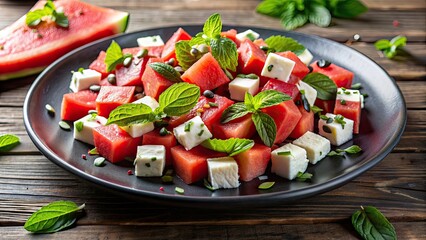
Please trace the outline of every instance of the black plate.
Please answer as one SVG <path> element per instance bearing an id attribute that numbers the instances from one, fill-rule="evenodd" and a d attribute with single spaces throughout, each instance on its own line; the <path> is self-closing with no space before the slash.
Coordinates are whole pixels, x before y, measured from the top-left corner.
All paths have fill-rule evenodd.
<path id="1" fill-rule="evenodd" d="M 160 178 L 139 178 L 126 174 L 131 166 L 116 165 L 109 163 L 102 168 L 93 166 L 94 157 L 90 156 L 88 160 L 84 160 L 80 157 L 92 146 L 73 140 L 72 132 L 61 130 L 59 126 L 62 95 L 67 92 L 71 76 L 70 72 L 81 67 L 88 67 L 101 50 L 106 50 L 113 38 L 123 47 L 137 47 L 136 38 L 158 34 L 167 40 L 178 27 L 165 27 L 126 34 L 101 40 L 79 48 L 58 60 L 41 73 L 29 91 L 24 103 L 24 122 L 29 136 L 42 153 L 54 163 L 76 175 L 97 185 L 134 198 L 157 202 L 157 203 L 193 207 L 225 208 L 239 206 L 261 206 L 286 202 L 319 194 L 341 186 L 377 164 L 388 155 L 398 142 L 404 130 L 406 121 L 406 110 L 404 98 L 395 82 L 380 66 L 364 55 L 344 45 L 322 38 L 294 32 L 285 32 L 265 29 L 251 28 L 265 38 L 272 35 L 285 35 L 296 39 L 310 50 L 317 59 L 323 58 L 354 72 L 355 76 L 354 82 L 361 82 L 363 87 L 362 92 L 370 95 L 366 100 L 366 108 L 362 110 L 361 132 L 351 141 L 345 144 L 341 148 L 356 144 L 363 148 L 362 154 L 343 158 L 325 159 L 315 165 L 309 165 L 307 172 L 314 174 L 311 182 L 288 181 L 268 173 L 270 181 L 276 181 L 275 186 L 268 190 L 257 190 L 260 180 L 256 179 L 247 183 L 242 183 L 239 188 L 211 192 L 201 184 L 185 185 L 177 176 L 173 185 L 162 184 Z M 202 30 L 202 26 L 183 26 L 190 34 L 194 35 Z M 59 112 L 53 117 L 49 116 L 45 109 L 45 104 L 50 104 Z M 241 32 L 251 27 L 239 27 L 227 26 L 223 29 L 234 28 Z M 185 192 L 182 196 L 174 191 L 176 186 L 183 188 Z M 159 190 L 164 186 L 164 191 Z"/>

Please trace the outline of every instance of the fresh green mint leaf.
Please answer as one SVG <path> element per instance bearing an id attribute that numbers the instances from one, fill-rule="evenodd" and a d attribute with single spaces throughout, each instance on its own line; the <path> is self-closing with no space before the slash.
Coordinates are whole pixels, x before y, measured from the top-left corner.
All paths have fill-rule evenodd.
<path id="1" fill-rule="evenodd" d="M 256 112 L 252 114 L 252 119 L 255 125 L 255 127 L 261 139 L 266 146 L 271 147 L 274 143 L 276 136 L 277 127 L 272 117 L 260 111 Z"/>
<path id="2" fill-rule="evenodd" d="M 153 62 L 155 63 L 150 63 L 149 66 L 155 71 L 161 75 L 165 78 L 173 82 L 182 82 L 181 78 L 181 74 L 174 69 L 173 67 L 168 64 L 160 62 Z"/>
<path id="3" fill-rule="evenodd" d="M 391 38 L 390 44 L 394 46 L 396 46 L 396 48 L 404 47 L 406 44 L 407 38 L 404 36 L 397 36 L 392 39 Z"/>
<path id="4" fill-rule="evenodd" d="M 344 121 L 344 117 L 341 115 L 339 114 L 334 117 L 334 121 L 340 124 L 341 124 L 342 128 L 343 129 L 344 129 L 346 122 Z"/>
<path id="5" fill-rule="evenodd" d="M 219 38 L 222 30 L 222 23 L 220 14 L 216 13 L 212 15 L 206 20 L 206 21 L 203 28 L 203 32 L 207 37 L 212 38 Z"/>
<path id="6" fill-rule="evenodd" d="M 312 180 L 311 179 L 313 175 L 313 174 L 307 172 L 303 173 L 304 172 L 298 172 L 297 177 L 296 175 L 296 180 L 299 181 L 303 182 L 308 180 Z"/>
<path id="7" fill-rule="evenodd" d="M 221 117 L 221 123 L 226 123 L 235 119 L 242 117 L 246 115 L 250 112 L 245 104 L 240 102 L 241 103 L 236 103 L 227 108 L 222 114 Z"/>
<path id="8" fill-rule="evenodd" d="M 126 126 L 134 124 L 141 123 L 153 122 L 155 119 L 154 114 L 151 108 L 145 104 L 141 103 L 136 104 L 134 103 L 125 104 L 121 105 L 113 110 L 110 114 L 108 118 L 107 125 L 112 124 L 116 124 L 119 126 Z"/>
<path id="9" fill-rule="evenodd" d="M 78 132 L 81 132 L 83 130 L 84 124 L 82 121 L 79 121 L 75 122 L 75 127 Z"/>
<path id="10" fill-rule="evenodd" d="M 66 28 L 70 25 L 68 19 L 63 12 L 57 12 L 55 6 L 51 0 L 48 0 L 42 9 L 37 9 L 33 11 L 31 11 L 26 14 L 26 19 L 25 21 L 28 27 L 34 27 L 36 26 L 42 22 L 44 17 L 48 17 L 49 18 L 53 21 L 59 26 Z"/>
<path id="11" fill-rule="evenodd" d="M 0 136 L 0 152 L 5 152 L 9 151 L 21 143 L 19 137 L 16 136 L 11 134 L 5 134 Z"/>
<path id="12" fill-rule="evenodd" d="M 112 41 L 106 52 L 105 62 L 107 70 L 105 71 L 110 72 L 115 69 L 117 65 L 123 63 L 124 59 L 124 58 L 121 47 L 120 47 L 118 43 L 113 40 Z"/>
<path id="13" fill-rule="evenodd" d="M 53 11 L 53 14 L 52 14 L 55 20 L 55 23 L 60 26 L 66 28 L 69 26 L 69 21 L 68 19 L 63 12 L 61 12 Z"/>
<path id="14" fill-rule="evenodd" d="M 345 149 L 344 148 L 344 152 L 351 154 L 356 154 L 362 151 L 362 148 L 357 145 L 353 145 L 349 147 Z"/>
<path id="15" fill-rule="evenodd" d="M 301 44 L 292 38 L 283 36 L 275 35 L 265 39 L 265 43 L 267 44 L 269 49 L 272 50 L 272 49 L 276 52 L 280 52 L 291 51 L 298 55 L 302 54 L 305 50 L 306 48 Z"/>
<path id="16" fill-rule="evenodd" d="M 190 41 L 180 41 L 175 44 L 175 47 L 176 57 L 179 63 L 183 70 L 187 70 L 190 67 L 202 56 L 201 54 L 196 56 L 194 56 L 190 53 L 193 45 L 191 45 Z M 204 43 L 204 39 L 201 38 L 201 39 Z"/>
<path id="17" fill-rule="evenodd" d="M 230 39 L 221 37 L 217 39 L 215 38 L 210 39 L 210 42 L 211 52 L 213 56 L 218 62 L 223 69 L 228 69 L 232 71 L 236 71 L 236 68 L 238 64 L 238 54 L 236 44 L 231 40 Z"/>
<path id="18" fill-rule="evenodd" d="M 255 110 L 272 106 L 279 104 L 282 102 L 286 101 L 291 100 L 291 97 L 286 94 L 280 92 L 275 90 L 266 90 L 258 93 L 253 99 L 253 106 Z"/>
<path id="19" fill-rule="evenodd" d="M 389 40 L 385 39 L 381 39 L 379 40 L 374 43 L 375 48 L 378 50 L 384 50 L 390 48 L 392 45 Z"/>
<path id="20" fill-rule="evenodd" d="M 366 12 L 368 9 L 361 1 L 357 0 L 339 0 L 337 1 L 333 1 L 333 3 L 330 10 L 332 15 L 335 17 L 342 18 L 354 18 L 361 14 Z"/>
<path id="21" fill-rule="evenodd" d="M 394 227 L 388 220 L 377 208 L 370 206 L 362 207 L 361 205 L 361 210 L 356 211 L 351 218 L 352 224 L 355 229 L 362 238 L 370 240 L 371 239 L 397 239 L 397 235 Z"/>
<path id="22" fill-rule="evenodd" d="M 211 184 L 208 180 L 209 179 L 204 178 L 203 181 L 204 185 L 207 189 L 211 191 L 215 191 L 215 190 Z"/>
<path id="23" fill-rule="evenodd" d="M 41 23 L 43 17 L 51 14 L 47 11 L 43 9 L 38 9 L 27 13 L 26 18 L 26 22 L 27 26 L 32 27 L 34 27 Z"/>
<path id="24" fill-rule="evenodd" d="M 90 155 L 99 155 L 99 153 L 96 147 L 94 148 L 89 150 L 88 153 Z"/>
<path id="25" fill-rule="evenodd" d="M 284 10 L 285 10 L 287 5 L 290 0 L 264 0 L 256 7 L 256 11 L 259 13 L 269 16 L 279 18 Z"/>
<path id="26" fill-rule="evenodd" d="M 225 140 L 219 139 L 209 139 L 205 140 L 202 144 L 203 147 L 219 152 L 223 152 L 229 155 L 229 156 L 233 156 L 248 150 L 254 146 L 254 141 L 249 139 L 231 138 Z"/>
<path id="27" fill-rule="evenodd" d="M 197 103 L 200 96 L 200 88 L 196 85 L 183 82 L 174 84 L 165 90 L 159 97 L 159 110 L 157 111 L 163 112 L 167 114 L 167 116 L 180 116 L 189 112 Z"/>
<path id="28" fill-rule="evenodd" d="M 322 100 L 334 100 L 336 95 L 337 89 L 337 87 L 335 83 L 327 76 L 323 74 L 319 73 L 310 73 L 304 77 L 302 81 L 308 84 L 314 88 L 317 92 L 317 97 Z"/>
<path id="29" fill-rule="evenodd" d="M 265 182 L 261 183 L 258 187 L 258 189 L 265 190 L 272 188 L 274 186 L 275 182 Z"/>
<path id="30" fill-rule="evenodd" d="M 325 7 L 321 5 L 317 4 L 313 4 L 310 6 L 309 17 L 309 21 L 314 24 L 320 27 L 327 27 L 330 25 L 331 21 L 331 15 L 328 9 Z"/>
<path id="31" fill-rule="evenodd" d="M 255 101 L 253 96 L 248 92 L 245 93 L 244 103 L 246 106 L 247 110 L 251 112 L 255 112 L 256 111 L 255 106 Z"/>
<path id="32" fill-rule="evenodd" d="M 320 113 L 324 110 L 320 108 L 314 105 L 315 106 L 310 106 L 311 112 L 312 110 L 314 114 L 319 113 Z"/>
<path id="33" fill-rule="evenodd" d="M 343 153 L 344 152 L 331 151 L 326 155 L 330 157 L 339 156 L 343 156 L 344 158 Z"/>
<path id="34" fill-rule="evenodd" d="M 24 228 L 28 231 L 36 233 L 51 233 L 59 231 L 69 227 L 75 223 L 77 219 L 77 212 L 81 211 L 85 206 L 85 204 L 78 206 L 73 202 L 69 201 L 56 201 L 44 206 L 39 210 L 31 215 L 29 219 L 25 222 Z"/>
<path id="35" fill-rule="evenodd" d="M 292 2 L 287 5 L 287 9 L 282 13 L 281 18 L 281 23 L 284 29 L 288 30 L 292 30 L 302 26 L 306 24 L 308 20 L 308 17 L 307 12 L 302 11 L 298 11 L 296 8 L 296 3 Z"/>

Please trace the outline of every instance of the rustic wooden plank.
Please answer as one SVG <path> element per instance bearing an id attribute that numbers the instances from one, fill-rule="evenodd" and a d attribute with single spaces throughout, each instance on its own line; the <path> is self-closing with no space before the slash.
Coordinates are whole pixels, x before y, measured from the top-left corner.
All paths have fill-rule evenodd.
<path id="1" fill-rule="evenodd" d="M 123 224 L 146 226 L 167 224 L 172 225 L 262 224 L 291 224 L 314 223 L 328 223 L 345 220 L 361 205 L 373 205 L 378 207 L 393 221 L 416 221 L 426 219 L 425 164 L 426 153 L 413 153 L 411 154 L 391 154 L 380 164 L 349 183 L 337 189 L 318 196 L 283 205 L 279 205 L 258 209 L 254 208 L 244 209 L 244 214 L 239 210 L 226 210 L 212 211 L 208 209 L 198 210 L 179 208 L 170 208 L 126 199 L 81 181 L 76 177 L 57 167 L 42 156 L 1 156 L 0 167 L 0 225 L 11 225 L 22 224 L 35 210 L 51 201 L 63 199 L 74 201 L 79 204 L 86 203 L 87 216 L 80 220 L 80 224 Z"/>
<path id="2" fill-rule="evenodd" d="M 195 225 L 187 226 L 131 226 L 121 225 L 117 226 L 103 225 L 87 226 L 78 224 L 77 226 L 67 230 L 53 234 L 37 235 L 30 234 L 20 226 L 6 227 L 1 227 L 0 231 L 2 238 L 7 239 L 79 239 L 83 240 L 96 239 L 126 239 L 153 240 L 174 239 L 178 240 L 197 239 L 201 240 L 206 239 L 266 240 L 285 239 L 291 240 L 302 239 L 308 240 L 327 239 L 359 239 L 358 235 L 353 229 L 350 223 L 347 221 L 343 223 L 326 224 L 308 225 L 299 224 L 291 225 L 273 225 L 265 224 L 249 227 L 245 226 L 225 225 L 214 227 L 199 226 Z M 426 238 L 426 234 L 424 226 L 424 222 L 393 222 L 397 234 L 400 239 L 422 239 Z"/>

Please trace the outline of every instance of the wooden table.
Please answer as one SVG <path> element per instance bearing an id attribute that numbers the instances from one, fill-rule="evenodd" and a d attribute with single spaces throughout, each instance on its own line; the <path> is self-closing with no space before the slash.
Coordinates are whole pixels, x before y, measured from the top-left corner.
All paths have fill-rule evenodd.
<path id="1" fill-rule="evenodd" d="M 92 186 L 57 166 L 44 157 L 33 144 L 24 129 L 22 108 L 25 95 L 35 77 L 21 79 L 0 83 L 0 133 L 18 134 L 23 143 L 11 152 L 0 155 L 0 239 L 11 239 L 111 239 L 124 238 L 147 239 L 287 239 L 354 239 L 358 237 L 350 223 L 350 216 L 362 205 L 373 205 L 380 209 L 394 225 L 400 239 L 426 239 L 426 195 L 425 191 L 426 169 L 426 43 L 426 2 L 422 0 L 364 0 L 371 10 L 355 20 L 334 19 L 331 28 L 319 28 L 310 24 L 296 31 L 322 36 L 344 43 L 355 34 L 361 35 L 361 41 L 351 45 L 377 62 L 396 80 L 405 97 L 408 110 L 408 120 L 406 129 L 399 144 L 381 163 L 344 186 L 321 195 L 287 204 L 255 209 L 217 211 L 168 208 L 122 198 Z M 278 20 L 257 14 L 254 10 L 259 0 L 126 0 L 87 0 L 93 4 L 131 12 L 131 16 L 128 31 L 132 31 L 167 25 L 202 23 L 213 12 L 221 13 L 225 24 L 239 24 L 281 29 Z M 23 229 L 24 222 L 36 210 L 49 202 L 62 199 L 86 204 L 86 215 L 78 221 L 77 227 L 51 235 L 31 235 Z M 381 38 L 391 38 L 399 34 L 407 36 L 408 42 L 406 49 L 411 55 L 400 61 L 394 61 L 384 58 L 374 49 L 373 42 Z M 0 28 L 5 27 L 27 12 L 35 1 L 24 1 L 0 0 Z M 394 26 L 392 21 L 398 21 L 400 26 Z"/>

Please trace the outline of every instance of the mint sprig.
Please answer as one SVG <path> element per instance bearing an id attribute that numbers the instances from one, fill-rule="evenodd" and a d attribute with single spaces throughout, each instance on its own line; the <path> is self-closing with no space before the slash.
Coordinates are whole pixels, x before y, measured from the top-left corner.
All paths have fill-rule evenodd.
<path id="1" fill-rule="evenodd" d="M 173 82 L 182 82 L 181 75 L 178 71 L 176 71 L 173 67 L 168 64 L 160 62 L 153 62 L 155 63 L 150 63 L 149 66 L 155 71 L 161 75 L 165 78 Z"/>
<path id="2" fill-rule="evenodd" d="M 119 126 L 126 126 L 134 124 L 152 122 L 155 120 L 155 116 L 152 110 L 148 105 L 141 103 L 136 104 L 134 103 L 125 104 L 121 105 L 113 110 L 110 115 L 106 124 L 116 124 Z"/>
<path id="3" fill-rule="evenodd" d="M 0 152 L 6 152 L 11 150 L 15 147 L 20 144 L 20 140 L 19 137 L 16 136 L 11 134 L 5 134 L 0 136 Z"/>
<path id="4" fill-rule="evenodd" d="M 183 70 L 186 70 L 194 64 L 197 60 L 203 56 L 202 54 L 195 55 L 195 56 L 191 54 L 192 44 L 191 46 L 190 40 L 186 40 L 184 41 L 180 41 L 175 44 L 175 49 L 177 61 L 178 61 Z"/>
<path id="5" fill-rule="evenodd" d="M 223 152 L 229 155 L 229 156 L 233 156 L 248 150 L 254 146 L 254 141 L 249 139 L 233 138 L 232 138 L 224 140 L 220 139 L 208 139 L 204 141 L 201 145 L 206 148 L 216 151 L 221 152 Z"/>
<path id="6" fill-rule="evenodd" d="M 395 57 L 400 49 L 406 45 L 407 38 L 403 36 L 397 36 L 390 40 L 390 41 L 386 39 L 381 39 L 375 42 L 374 44 L 377 50 L 382 51 L 387 58 L 391 59 Z"/>
<path id="7" fill-rule="evenodd" d="M 268 51 L 271 52 L 280 52 L 291 51 L 298 55 L 302 54 L 305 50 L 306 49 L 302 44 L 298 43 L 295 39 L 288 37 L 276 35 L 275 35 L 265 39 L 265 42 L 268 46 Z"/>
<path id="8" fill-rule="evenodd" d="M 261 109 L 279 104 L 284 101 L 287 101 L 291 99 L 291 97 L 283 93 L 279 92 L 275 90 L 267 90 L 261 92 L 254 96 L 247 92 L 245 96 L 244 102 L 235 103 L 229 107 L 222 113 L 221 118 L 221 123 L 226 123 L 233 120 L 244 116 L 248 114 L 248 113 L 252 113 L 252 120 L 254 123 L 257 131 L 264 144 L 270 147 L 272 146 L 275 140 L 276 136 L 276 125 L 273 119 L 267 114 L 262 112 Z"/>
<path id="9" fill-rule="evenodd" d="M 42 9 L 37 9 L 33 11 L 31 11 L 26 14 L 26 19 L 25 21 L 28 27 L 35 27 L 40 24 L 43 20 L 43 18 L 49 18 L 59 26 L 66 28 L 69 27 L 69 21 L 66 15 L 62 12 L 57 10 L 55 6 L 51 0 L 48 0 Z"/>
<path id="10" fill-rule="evenodd" d="M 317 92 L 317 98 L 321 99 L 322 100 L 334 100 L 336 96 L 337 88 L 336 84 L 327 76 L 323 74 L 314 72 L 315 73 L 310 73 L 303 78 L 302 81 L 308 84 L 314 88 Z"/>
<path id="11" fill-rule="evenodd" d="M 388 220 L 377 208 L 370 206 L 365 207 L 361 206 L 361 210 L 356 211 L 351 217 L 351 221 L 353 226 L 360 236 L 364 239 L 397 239 L 397 235 L 394 227 Z"/>
<path id="12" fill-rule="evenodd" d="M 335 156 L 339 156 L 344 157 L 344 153 L 352 154 L 356 154 L 362 151 L 362 148 L 357 145 L 353 145 L 349 147 L 344 149 L 336 149 L 335 151 L 331 151 L 326 155 L 331 157 Z"/>
<path id="13" fill-rule="evenodd" d="M 116 67 L 118 65 L 123 63 L 125 59 L 133 56 L 130 54 L 123 54 L 122 50 L 119 44 L 113 40 L 112 41 L 106 52 L 105 62 L 106 66 L 106 71 L 109 72 L 113 71 Z"/>

